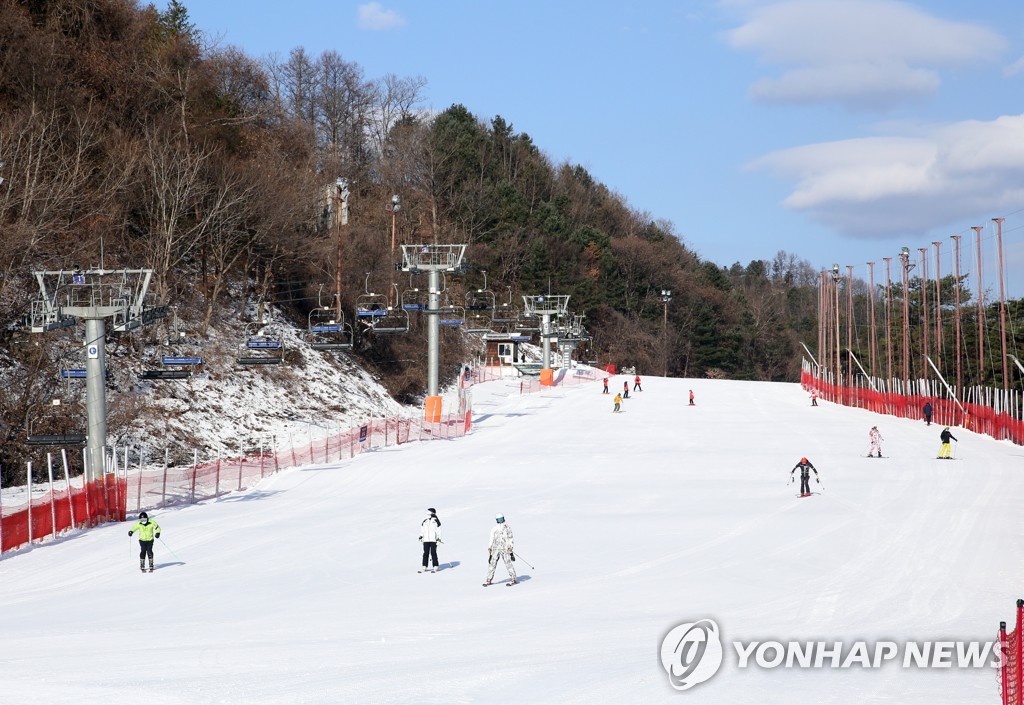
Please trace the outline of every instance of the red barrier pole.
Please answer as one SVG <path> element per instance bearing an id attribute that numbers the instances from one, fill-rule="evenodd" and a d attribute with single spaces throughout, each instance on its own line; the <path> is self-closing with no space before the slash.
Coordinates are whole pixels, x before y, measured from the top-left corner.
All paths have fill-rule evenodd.
<path id="1" fill-rule="evenodd" d="M 1008 651 L 1006 631 L 1006 621 L 1001 621 L 999 627 L 999 633 L 998 633 L 1000 653 L 1000 669 L 1001 701 L 1002 705 L 1009 705 L 1008 682 L 1007 661 Z"/>
<path id="2" fill-rule="evenodd" d="M 1016 634 L 1015 651 L 1013 656 L 1015 669 L 1013 675 L 1014 679 L 1013 688 L 1014 692 L 1013 705 L 1021 705 L 1022 667 L 1022 646 L 1024 634 L 1022 630 L 1024 626 L 1024 600 L 1017 599 Z"/>

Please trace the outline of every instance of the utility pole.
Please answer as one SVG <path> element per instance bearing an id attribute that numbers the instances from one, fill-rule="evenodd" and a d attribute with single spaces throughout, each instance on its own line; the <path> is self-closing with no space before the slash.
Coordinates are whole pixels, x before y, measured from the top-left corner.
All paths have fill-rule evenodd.
<path id="1" fill-rule="evenodd" d="M 928 274 L 927 267 L 927 256 L 928 248 L 917 248 L 921 255 L 922 272 L 921 278 L 922 318 L 922 378 L 927 376 L 929 352 L 929 340 L 930 334 L 928 318 L 927 295 Z"/>
<path id="2" fill-rule="evenodd" d="M 874 268 L 875 262 L 868 262 L 869 272 L 869 317 L 870 335 L 869 339 L 870 345 L 870 368 L 872 377 L 877 377 L 876 366 L 876 334 L 875 311 L 875 297 Z"/>
<path id="3" fill-rule="evenodd" d="M 1006 312 L 1004 278 L 1004 270 L 1002 236 L 1002 225 L 1005 219 L 1000 217 L 991 219 L 997 224 L 997 244 L 999 275 L 1000 301 L 1000 332 L 1003 387 L 1005 392 L 1009 389 L 1009 382 L 1006 331 Z"/>
<path id="4" fill-rule="evenodd" d="M 909 273 L 915 265 L 910 260 L 909 248 L 902 247 L 899 257 L 902 264 L 903 302 L 903 345 L 902 356 L 903 378 L 905 383 L 909 384 L 910 378 L 909 356 L 910 350 L 909 321 Z"/>
<path id="5" fill-rule="evenodd" d="M 834 290 L 834 319 L 835 365 L 836 367 L 835 382 L 837 394 L 841 394 L 842 380 L 840 352 L 841 348 L 839 330 L 840 323 L 839 318 L 839 293 L 840 269 L 838 264 L 834 263 L 832 269 L 832 279 Z"/>
<path id="6" fill-rule="evenodd" d="M 935 365 L 941 372 L 942 368 L 942 353 L 943 347 L 941 319 L 941 264 L 940 251 L 941 241 L 931 242 L 935 248 L 936 264 L 935 299 L 936 314 L 935 331 L 936 335 L 935 342 Z"/>
<path id="7" fill-rule="evenodd" d="M 886 337 L 887 371 L 887 379 L 890 384 L 893 378 L 892 367 L 892 339 L 891 316 L 891 257 L 883 257 L 886 264 L 886 304 L 885 315 Z"/>
<path id="8" fill-rule="evenodd" d="M 961 281 L 960 266 L 961 259 L 960 254 L 960 235 L 955 235 L 950 237 L 954 242 L 954 259 L 955 275 L 954 296 L 955 318 L 955 340 L 957 387 L 956 392 L 959 399 L 963 392 L 962 381 L 961 333 L 960 288 Z"/>
<path id="9" fill-rule="evenodd" d="M 981 385 L 984 381 L 984 310 L 982 280 L 982 264 L 981 231 L 984 226 L 970 226 L 976 233 L 977 279 L 978 339 L 978 384 Z"/>

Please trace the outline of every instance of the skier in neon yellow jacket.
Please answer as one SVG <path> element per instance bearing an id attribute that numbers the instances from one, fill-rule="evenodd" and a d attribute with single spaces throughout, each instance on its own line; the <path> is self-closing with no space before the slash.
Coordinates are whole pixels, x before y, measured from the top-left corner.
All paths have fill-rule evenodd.
<path id="1" fill-rule="evenodd" d="M 146 573 L 146 567 L 145 563 L 147 558 L 149 563 L 148 572 L 154 571 L 154 563 L 153 548 L 154 538 L 159 539 L 161 530 L 157 522 L 149 520 L 147 512 L 141 512 L 138 520 L 128 532 L 128 536 L 132 536 L 137 531 L 139 535 L 140 551 L 140 569 Z"/>

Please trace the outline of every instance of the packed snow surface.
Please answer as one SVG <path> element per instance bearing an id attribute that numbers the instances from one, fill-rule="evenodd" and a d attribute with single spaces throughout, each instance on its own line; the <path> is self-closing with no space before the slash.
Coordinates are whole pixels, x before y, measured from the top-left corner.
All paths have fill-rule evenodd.
<path id="1" fill-rule="evenodd" d="M 130 524 L 105 526 L 19 552 L 0 561 L 0 702 L 45 705 L 128 703 L 171 704 L 500 703 L 528 704 L 661 703 L 745 704 L 892 703 L 998 703 L 996 672 L 990 668 L 784 668 L 738 667 L 732 641 L 991 640 L 1024 591 L 1020 508 L 1024 502 L 1024 449 L 958 429 L 955 461 L 936 460 L 940 427 L 827 404 L 814 408 L 798 385 L 651 378 L 615 413 L 597 384 L 520 396 L 518 382 L 492 382 L 474 388 L 474 433 L 465 439 L 419 443 L 368 453 L 343 463 L 284 471 L 251 490 L 198 506 L 152 513 L 163 529 L 153 575 L 138 571 L 138 543 L 126 535 Z M 713 678 L 684 692 L 672 689 L 658 654 L 663 638 L 677 623 L 715 619 L 726 643 L 723 667 Z M 514 533 L 520 585 L 484 587 L 487 539 L 496 513 L 503 513 Z M 434 506 L 442 522 L 441 572 L 420 575 L 419 524 Z M 803 455 L 822 473 L 813 497 L 799 499 L 788 473 Z M 868 430 L 878 424 L 886 458 L 867 459 Z M 626 378 L 611 379 L 613 395 Z M 692 387 L 698 405 L 685 404 Z"/>

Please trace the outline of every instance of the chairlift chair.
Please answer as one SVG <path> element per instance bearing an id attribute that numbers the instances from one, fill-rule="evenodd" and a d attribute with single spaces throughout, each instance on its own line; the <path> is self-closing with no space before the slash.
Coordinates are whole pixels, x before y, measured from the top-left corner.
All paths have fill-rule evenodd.
<path id="1" fill-rule="evenodd" d="M 246 326 L 246 333 L 244 342 L 240 346 L 240 350 L 235 362 L 244 366 L 280 364 L 283 362 L 284 345 L 279 336 L 270 335 L 270 332 L 259 324 L 254 323 Z"/>
<path id="2" fill-rule="evenodd" d="M 83 445 L 87 442 L 87 434 L 78 432 L 70 432 L 66 429 L 68 418 L 64 417 L 45 416 L 37 419 L 29 419 L 26 430 L 26 444 L 33 446 L 60 446 Z M 54 423 L 61 420 L 65 423 Z"/>
<path id="3" fill-rule="evenodd" d="M 369 331 L 375 334 L 399 334 L 408 332 L 410 327 L 410 321 L 408 311 L 401 307 L 397 306 L 387 308 L 384 315 L 375 319 Z"/>
<path id="4" fill-rule="evenodd" d="M 343 312 L 338 317 L 338 311 L 331 307 L 319 307 L 310 312 L 308 319 L 308 328 L 307 335 L 311 349 L 319 351 L 327 351 L 350 350 L 353 346 L 353 331 L 351 326 L 346 323 Z"/>
<path id="5" fill-rule="evenodd" d="M 191 378 L 197 368 L 203 364 L 203 358 L 194 354 L 187 354 L 194 351 L 195 345 L 193 344 L 183 346 L 182 342 L 186 336 L 185 332 L 180 329 L 176 310 L 172 310 L 173 321 L 171 331 L 168 336 L 166 343 L 169 353 L 160 357 L 161 368 L 144 370 L 139 378 L 146 380 L 179 380 Z"/>

